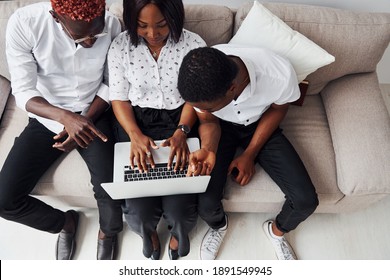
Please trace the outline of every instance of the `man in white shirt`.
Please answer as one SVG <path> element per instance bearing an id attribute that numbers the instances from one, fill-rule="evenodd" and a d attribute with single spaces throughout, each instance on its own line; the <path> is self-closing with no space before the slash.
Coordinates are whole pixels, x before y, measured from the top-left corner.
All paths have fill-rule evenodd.
<path id="1" fill-rule="evenodd" d="M 211 174 L 211 179 L 207 191 L 199 196 L 198 214 L 207 222 L 210 227 L 202 242 L 200 253 L 201 259 L 215 259 L 228 227 L 228 220 L 221 202 L 227 175 L 231 175 L 236 182 L 242 186 L 248 184 L 255 171 L 255 162 L 259 163 L 285 194 L 286 200 L 281 211 L 274 220 L 267 220 L 263 226 L 265 233 L 272 243 L 278 259 L 296 259 L 295 253 L 283 235 L 294 229 L 310 215 L 314 212 L 318 204 L 318 198 L 314 187 L 300 158 L 279 127 L 288 109 L 289 103 L 298 99 L 300 95 L 296 75 L 289 61 L 265 49 L 226 44 L 208 48 L 197 48 L 186 55 L 181 66 L 178 81 L 178 88 L 184 100 L 196 109 L 200 121 L 199 132 L 201 139 L 201 149 L 191 154 L 188 175 Z M 236 150 L 240 145 L 245 151 L 234 159 Z"/>
<path id="2" fill-rule="evenodd" d="M 65 152 L 77 149 L 85 161 L 91 174 L 91 181 L 98 205 L 100 228 L 98 235 L 97 259 L 116 259 L 117 235 L 122 229 L 123 223 L 122 218 L 121 201 L 113 201 L 101 187 L 100 183 L 112 181 L 113 151 L 113 135 L 110 121 L 112 112 L 109 108 L 108 87 L 103 82 L 103 75 L 106 63 L 106 55 L 111 42 L 120 32 L 120 24 L 117 18 L 105 11 L 105 0 L 88 1 L 80 0 L 52 0 L 51 2 L 39 3 L 20 8 L 9 19 L 6 36 L 6 51 L 11 76 L 12 92 L 19 107 L 29 113 L 29 123 L 15 142 L 0 172 L 0 217 L 44 231 L 59 234 L 56 246 L 56 259 L 72 259 L 75 249 L 75 240 L 79 217 L 78 212 L 71 210 L 64 212 L 54 208 L 30 195 L 38 180 L 52 164 L 57 159 Z"/>

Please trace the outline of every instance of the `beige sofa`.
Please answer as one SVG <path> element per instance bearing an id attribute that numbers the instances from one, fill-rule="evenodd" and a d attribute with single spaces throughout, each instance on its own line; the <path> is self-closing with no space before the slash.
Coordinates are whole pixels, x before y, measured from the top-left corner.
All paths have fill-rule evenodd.
<path id="1" fill-rule="evenodd" d="M 303 107 L 291 106 L 282 126 L 286 134 L 301 156 L 316 187 L 320 202 L 317 212 L 341 212 L 359 209 L 376 202 L 390 194 L 390 118 L 380 92 L 376 71 L 376 66 L 390 42 L 390 14 L 380 14 L 360 13 L 323 7 L 275 3 L 265 3 L 264 5 L 294 29 L 303 34 L 336 57 L 335 62 L 318 70 L 309 76 L 310 86 Z M 49 196 L 74 206 L 96 207 L 89 176 L 87 169 L 77 152 L 73 151 L 57 162 L 42 178 L 35 189 L 33 194 Z M 5 27 L 9 16 L 16 8 L 35 1 L 0 1 L 0 113 L 5 109 L 1 119 L 0 136 L 0 165 L 1 167 L 14 141 L 27 122 L 27 115 L 17 107 L 10 92 L 9 75 L 6 63 L 4 47 Z M 223 6 L 186 5 L 186 28 L 200 34 L 209 45 L 228 42 L 237 30 L 253 3 L 249 1 L 235 11 Z M 261 168 L 257 166 L 257 173 L 249 185 L 241 187 L 228 180 L 223 202 L 227 211 L 240 212 L 277 212 L 285 199 L 277 186 Z M 121 0 L 110 7 L 111 12 L 121 17 Z"/>

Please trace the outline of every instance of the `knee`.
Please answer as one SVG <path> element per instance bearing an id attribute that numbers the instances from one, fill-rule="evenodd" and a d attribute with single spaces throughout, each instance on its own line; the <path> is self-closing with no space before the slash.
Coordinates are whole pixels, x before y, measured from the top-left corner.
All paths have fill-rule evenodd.
<path id="1" fill-rule="evenodd" d="M 13 208 L 12 204 L 13 206 L 14 197 L 6 193 L 2 192 L 0 192 L 0 216 L 3 216 L 3 213 L 7 210 L 8 210 Z M 1 184 L 0 186 L 0 191 L 1 189 Z"/>
<path id="2" fill-rule="evenodd" d="M 301 211 L 304 211 L 309 213 L 313 213 L 319 204 L 318 196 L 314 188 L 315 187 L 313 187 L 312 191 L 308 191 L 302 192 L 299 196 L 293 197 L 292 202 L 294 209 Z"/>
<path id="3" fill-rule="evenodd" d="M 12 198 L 7 197 L 5 196 L 1 196 L 0 199 L 0 217 L 2 217 L 8 219 L 7 217 L 15 210 L 17 209 L 12 201 Z"/>

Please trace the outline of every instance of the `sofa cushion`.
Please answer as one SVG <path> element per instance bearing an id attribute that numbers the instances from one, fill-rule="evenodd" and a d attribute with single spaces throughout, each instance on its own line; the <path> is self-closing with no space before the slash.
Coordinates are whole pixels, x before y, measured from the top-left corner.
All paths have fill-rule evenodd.
<path id="1" fill-rule="evenodd" d="M 355 195 L 384 194 L 390 194 L 390 118 L 379 87 L 376 73 L 365 73 L 363 74 L 345 76 L 330 83 L 321 94 L 328 119 L 336 159 L 337 183 L 341 191 L 348 196 Z"/>
<path id="2" fill-rule="evenodd" d="M 227 7 L 215 5 L 193 5 L 185 5 L 185 19 L 184 28 L 196 33 L 202 37 L 209 46 L 228 42 L 231 38 L 233 30 L 233 24 L 234 18 L 232 10 Z M 110 6 L 109 10 L 123 22 L 123 7 L 122 2 L 115 2 Z"/>
<path id="3" fill-rule="evenodd" d="M 39 2 L 48 2 L 43 0 L 27 0 L 23 1 L 0 1 L 0 75 L 10 80 L 10 75 L 8 69 L 8 65 L 6 60 L 5 49 L 5 37 L 6 29 L 9 17 L 13 14 L 15 10 L 26 5 Z"/>
<path id="4" fill-rule="evenodd" d="M 241 44 L 260 47 L 269 49 L 289 59 L 295 70 L 299 82 L 301 82 L 311 73 L 319 68 L 334 62 L 334 57 L 312 41 L 298 32 L 292 29 L 285 23 L 262 5 L 258 1 L 254 1 L 254 4 L 238 30 L 229 43 L 234 44 Z"/>
<path id="5" fill-rule="evenodd" d="M 336 61 L 326 66 L 319 69 L 307 77 L 310 83 L 308 94 L 319 93 L 328 82 L 343 76 L 350 74 L 368 72 L 372 72 L 376 70 L 376 66 L 380 60 L 390 41 L 390 13 L 378 13 L 356 12 L 325 7 L 294 4 L 278 3 L 264 3 L 264 6 L 285 22 L 293 29 L 299 32 L 326 50 L 326 51 L 335 56 Z M 237 11 L 234 30 L 236 32 L 251 8 L 253 4 L 250 2 L 240 7 Z"/>

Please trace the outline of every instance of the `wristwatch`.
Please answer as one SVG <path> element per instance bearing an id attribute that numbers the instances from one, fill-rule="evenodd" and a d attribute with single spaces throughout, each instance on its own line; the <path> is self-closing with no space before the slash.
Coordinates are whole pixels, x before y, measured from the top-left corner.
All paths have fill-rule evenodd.
<path id="1" fill-rule="evenodd" d="M 191 130 L 189 126 L 184 124 L 179 124 L 177 128 L 178 129 L 179 129 L 187 135 L 189 134 Z"/>

